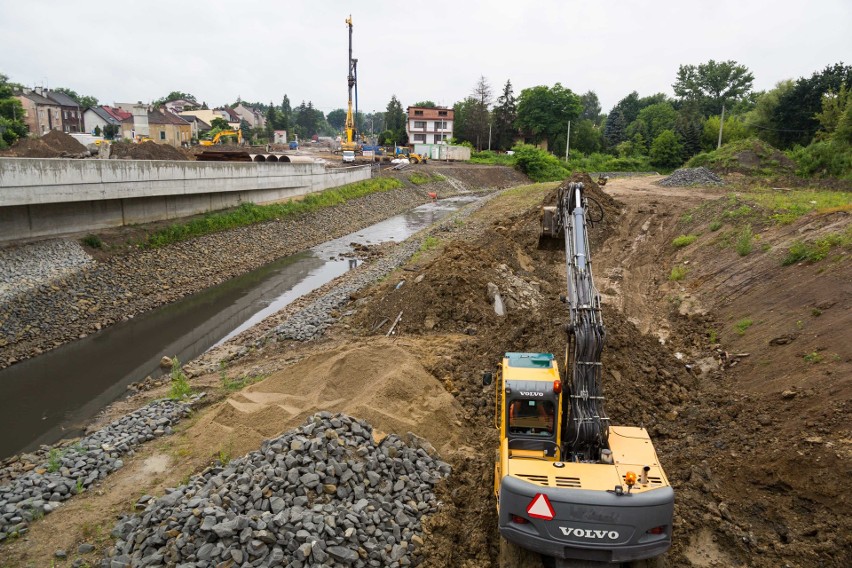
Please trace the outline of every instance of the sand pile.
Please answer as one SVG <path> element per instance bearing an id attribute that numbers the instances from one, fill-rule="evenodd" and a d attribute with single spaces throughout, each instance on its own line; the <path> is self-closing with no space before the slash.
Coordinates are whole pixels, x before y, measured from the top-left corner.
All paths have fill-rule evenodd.
<path id="1" fill-rule="evenodd" d="M 165 144 L 161 144 L 151 141 L 147 141 L 140 144 L 125 142 L 116 142 L 111 145 L 111 158 L 118 159 L 159 160 L 178 160 L 185 161 L 190 159 L 185 154 L 175 147 Z"/>
<path id="2" fill-rule="evenodd" d="M 40 138 L 28 138 L 19 140 L 9 151 L 8 155 L 19 157 L 36 158 L 55 158 L 59 157 L 72 158 L 80 158 L 89 156 L 87 148 L 73 137 L 63 132 L 56 130 L 52 130 Z"/>

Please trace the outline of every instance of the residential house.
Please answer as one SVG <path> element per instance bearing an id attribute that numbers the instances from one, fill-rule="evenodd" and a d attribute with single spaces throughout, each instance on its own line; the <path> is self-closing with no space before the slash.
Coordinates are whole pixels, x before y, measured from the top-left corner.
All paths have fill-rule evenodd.
<path id="1" fill-rule="evenodd" d="M 241 120 L 241 116 L 233 109 L 229 107 L 225 107 L 216 110 L 224 112 L 227 120 L 233 129 L 238 129 L 240 125 Z"/>
<path id="2" fill-rule="evenodd" d="M 42 95 L 42 89 L 38 88 L 35 90 L 25 89 L 22 93 L 14 95 L 20 100 L 24 110 L 24 115 L 23 120 L 29 129 L 31 136 L 40 136 L 45 134 L 51 130 L 62 130 L 62 119 L 61 108 L 58 104 Z"/>
<path id="3" fill-rule="evenodd" d="M 453 137 L 454 110 L 442 107 L 433 108 L 423 107 L 408 107 L 408 119 L 406 127 L 410 144 L 421 143 L 436 144 L 445 143 Z"/>
<path id="4" fill-rule="evenodd" d="M 57 91 L 45 90 L 43 93 L 45 97 L 53 101 L 60 106 L 62 117 L 62 124 L 64 132 L 69 133 L 75 133 L 84 132 L 83 117 L 83 109 L 77 101 L 64 93 Z"/>
<path id="5" fill-rule="evenodd" d="M 239 116 L 235 113 L 227 112 L 232 109 L 222 109 L 202 110 L 197 110 L 185 111 L 178 114 L 182 117 L 191 116 L 196 116 L 209 125 L 212 125 L 212 121 L 217 118 L 220 118 L 228 122 L 230 127 L 234 129 L 239 129 Z"/>
<path id="6" fill-rule="evenodd" d="M 150 110 L 145 117 L 144 124 L 147 129 L 147 136 L 157 143 L 179 147 L 183 145 L 189 145 L 192 137 L 192 128 L 189 122 L 166 110 Z M 128 138 L 143 135 L 140 130 L 141 123 L 138 116 L 135 112 L 132 116 L 122 121 L 122 132 L 124 137 Z"/>
<path id="7" fill-rule="evenodd" d="M 117 127 L 117 133 L 120 134 L 122 120 L 131 117 L 132 114 L 113 107 L 103 106 L 91 107 L 85 110 L 83 114 L 84 126 L 86 132 L 93 133 L 97 126 L 103 134 L 106 126 L 110 125 Z"/>
<path id="8" fill-rule="evenodd" d="M 263 113 L 253 108 L 245 106 L 243 103 L 240 103 L 232 109 L 241 119 L 245 120 L 252 127 L 264 128 L 266 122 Z"/>
<path id="9" fill-rule="evenodd" d="M 179 116 L 191 125 L 191 137 L 196 140 L 200 139 L 202 135 L 211 130 L 211 126 L 198 117 L 190 114 L 183 114 Z"/>
<path id="10" fill-rule="evenodd" d="M 122 137 L 132 139 L 136 139 L 137 136 L 142 137 L 148 137 L 150 134 L 148 120 L 148 116 L 150 109 L 149 105 L 144 104 L 140 101 L 136 103 L 115 103 L 115 107 L 126 113 L 130 113 L 131 117 L 122 119 Z"/>
<path id="11" fill-rule="evenodd" d="M 163 106 L 169 111 L 175 114 L 179 114 L 185 111 L 200 108 L 199 104 L 193 100 L 179 99 L 165 102 Z"/>

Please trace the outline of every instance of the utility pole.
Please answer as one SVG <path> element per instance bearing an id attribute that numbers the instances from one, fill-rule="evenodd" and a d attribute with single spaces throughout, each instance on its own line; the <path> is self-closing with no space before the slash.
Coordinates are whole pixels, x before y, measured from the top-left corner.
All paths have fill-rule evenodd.
<path id="1" fill-rule="evenodd" d="M 723 127 L 725 115 L 725 105 L 723 101 L 723 103 L 721 115 L 719 133 L 717 147 L 718 150 L 721 147 L 723 131 Z"/>
<path id="2" fill-rule="evenodd" d="M 566 148 L 565 159 L 567 162 L 569 154 L 570 138 L 571 122 L 569 119 L 568 124 L 568 129 L 566 139 Z"/>
<path id="3" fill-rule="evenodd" d="M 492 128 L 492 127 L 491 123 L 490 125 L 489 123 L 489 134 L 488 149 L 490 152 L 491 148 Z"/>

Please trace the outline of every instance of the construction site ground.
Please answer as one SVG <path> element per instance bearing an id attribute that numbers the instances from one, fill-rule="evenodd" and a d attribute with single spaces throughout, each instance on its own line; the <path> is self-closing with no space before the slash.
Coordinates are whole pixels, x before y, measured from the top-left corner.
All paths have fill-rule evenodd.
<path id="1" fill-rule="evenodd" d="M 852 566 L 852 506 L 844 484 L 852 474 L 849 400 L 852 389 L 852 274 L 848 254 L 841 247 L 823 261 L 782 266 L 781 260 L 793 241 L 849 227 L 849 208 L 803 216 L 788 224 L 767 225 L 757 231 L 760 248 L 741 257 L 720 232 L 706 228 L 724 211 L 735 188 L 663 188 L 654 184 L 658 177 L 612 179 L 602 190 L 593 185 L 588 192 L 603 208 L 606 216 L 591 231 L 594 274 L 603 297 L 607 342 L 603 357 L 606 409 L 614 424 L 647 427 L 676 494 L 673 546 L 666 558 L 666 566 L 705 567 Z M 482 371 L 496 370 L 505 351 L 565 352 L 566 307 L 558 300 L 565 287 L 563 251 L 539 248 L 539 205 L 556 184 L 540 184 L 507 190 L 472 215 L 435 234 L 407 266 L 352 299 L 345 317 L 321 341 L 274 343 L 231 359 L 241 342 L 251 343 L 255 336 L 246 333 L 214 352 L 229 362 L 216 372 L 192 378 L 192 388 L 209 391 L 210 403 L 178 428 L 175 435 L 149 443 L 96 490 L 83 493 L 32 526 L 27 536 L 0 548 L 2 566 L 50 566 L 56 549 L 73 550 L 83 541 L 95 544 L 91 563 L 109 547 L 116 516 L 130 510 L 141 494 L 159 495 L 215 460 L 257 449 L 260 441 L 292 428 L 317 409 L 348 412 L 387 432 L 413 432 L 429 440 L 454 469 L 440 489 L 443 508 L 425 524 L 424 549 L 427 566 L 473 568 L 496 566 L 500 552 L 493 487 L 493 459 L 498 437 L 494 427 L 494 388 L 482 386 Z M 223 376 L 264 378 L 235 393 L 221 389 Z M 499 286 L 508 314 L 498 318 L 487 296 L 488 283 Z M 114 408 L 118 413 L 166 391 L 165 386 L 136 396 Z M 676 249 L 672 239 L 689 231 L 700 236 L 693 244 Z M 394 335 L 386 338 L 387 324 L 403 313 Z M 684 269 L 684 279 L 670 279 L 674 266 Z"/>

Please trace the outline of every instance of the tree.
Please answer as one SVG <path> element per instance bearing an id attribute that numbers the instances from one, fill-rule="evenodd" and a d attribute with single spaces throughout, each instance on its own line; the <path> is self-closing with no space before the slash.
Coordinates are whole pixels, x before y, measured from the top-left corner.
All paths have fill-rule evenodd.
<path id="1" fill-rule="evenodd" d="M 614 148 L 620 143 L 626 140 L 626 122 L 624 114 L 621 109 L 614 108 L 609 114 L 607 118 L 604 130 L 604 137 L 607 147 Z"/>
<path id="2" fill-rule="evenodd" d="M 461 101 L 455 103 L 453 107 L 454 113 L 454 138 L 459 142 L 466 142 L 470 143 L 472 148 L 476 140 L 476 129 L 472 118 L 474 115 L 477 104 L 477 100 L 470 96 Z"/>
<path id="3" fill-rule="evenodd" d="M 102 132 L 100 126 L 98 125 L 97 124 L 93 130 L 93 135 L 97 136 L 101 136 Z"/>
<path id="4" fill-rule="evenodd" d="M 553 87 L 539 86 L 522 90 L 518 100 L 518 116 L 517 123 L 521 130 L 532 135 L 536 142 L 547 139 L 552 146 L 551 150 L 561 153 L 564 152 L 565 135 L 568 127 L 568 122 L 578 118 L 583 109 L 579 97 L 569 89 L 563 87 L 560 83 L 556 83 Z M 562 138 L 562 152 L 557 149 L 555 142 L 560 134 Z"/>
<path id="5" fill-rule="evenodd" d="M 674 131 L 683 147 L 683 157 L 684 161 L 701 152 L 701 140 L 703 129 L 703 118 L 699 105 L 695 102 L 690 102 L 683 105 L 679 111 L 676 118 Z"/>
<path id="6" fill-rule="evenodd" d="M 430 108 L 436 108 L 437 106 L 435 103 L 430 100 L 428 100 L 424 101 L 418 102 L 411 106 L 417 107 Z"/>
<path id="7" fill-rule="evenodd" d="M 601 130 L 594 124 L 593 120 L 586 118 L 581 118 L 576 127 L 572 126 L 571 139 L 571 148 L 583 153 L 588 154 L 600 151 L 602 144 L 602 139 Z"/>
<path id="8" fill-rule="evenodd" d="M 480 151 L 487 146 L 490 121 L 490 114 L 488 108 L 490 106 L 492 98 L 492 93 L 490 85 L 484 76 L 480 76 L 473 90 L 471 96 L 476 102 L 472 109 L 468 119 L 472 134 L 475 138 L 475 143 L 476 149 Z"/>
<path id="9" fill-rule="evenodd" d="M 329 112 L 326 117 L 328 122 L 331 127 L 338 131 L 342 131 L 345 126 L 346 116 L 347 112 L 343 109 L 336 109 Z"/>
<path id="10" fill-rule="evenodd" d="M 645 107 L 640 110 L 637 121 L 642 120 L 646 126 L 646 133 L 643 133 L 647 140 L 654 140 L 665 130 L 674 130 L 677 118 L 677 112 L 669 102 L 658 102 Z"/>
<path id="11" fill-rule="evenodd" d="M 392 132 L 393 144 L 405 144 L 407 141 L 407 135 L 406 128 L 407 118 L 400 102 L 393 94 L 391 99 L 386 107 L 385 124 L 386 129 Z"/>
<path id="12" fill-rule="evenodd" d="M 579 97 L 583 108 L 579 118 L 591 121 L 594 125 L 598 125 L 601 115 L 601 106 L 598 97 L 595 92 L 590 90 Z"/>
<path id="13" fill-rule="evenodd" d="M 695 100 L 700 102 L 706 114 L 720 114 L 723 104 L 735 102 L 742 99 L 750 92 L 754 78 L 748 68 L 731 60 L 721 62 L 717 62 L 711 59 L 706 63 L 697 65 L 679 65 L 676 81 L 672 86 L 677 96 L 684 100 Z"/>
<path id="14" fill-rule="evenodd" d="M 103 131 L 104 138 L 108 140 L 112 140 L 118 135 L 120 131 L 120 127 L 115 124 L 105 124 Z"/>
<path id="15" fill-rule="evenodd" d="M 167 95 L 153 102 L 153 106 L 159 106 L 167 102 L 181 99 L 194 102 L 197 100 L 192 94 L 184 92 L 178 91 L 172 91 Z"/>
<path id="16" fill-rule="evenodd" d="M 249 123 L 244 119 L 240 120 L 239 128 L 241 132 L 243 140 L 247 141 L 251 141 L 251 127 Z"/>
<path id="17" fill-rule="evenodd" d="M 838 92 L 843 83 L 852 87 L 852 67 L 838 63 L 814 74 L 809 78 L 799 78 L 791 89 L 781 95 L 772 117 L 773 126 L 779 130 L 778 135 L 779 144 L 783 149 L 798 144 L 805 146 L 810 142 L 820 127 L 819 121 L 815 117 L 822 109 L 822 97 L 830 91 Z"/>
<path id="18" fill-rule="evenodd" d="M 672 168 L 682 164 L 682 147 L 674 132 L 670 130 L 665 130 L 651 143 L 650 160 L 652 165 L 663 168 Z"/>
<path id="19" fill-rule="evenodd" d="M 211 129 L 216 128 L 223 130 L 230 130 L 231 128 L 230 124 L 224 119 L 220 117 L 215 117 L 217 118 L 212 119 L 211 124 L 210 122 Z"/>
<path id="20" fill-rule="evenodd" d="M 98 107 L 98 98 L 91 96 L 81 96 L 71 89 L 60 87 L 52 90 L 65 94 L 75 100 L 81 108 Z"/>
<path id="21" fill-rule="evenodd" d="M 775 122 L 775 112 L 780 102 L 781 98 L 793 88 L 795 84 L 793 80 L 785 80 L 777 83 L 773 89 L 757 94 L 754 106 L 749 112 L 745 114 L 744 121 L 749 131 L 750 135 L 755 136 L 776 147 L 781 147 L 782 141 L 780 134 L 781 128 Z"/>
<path id="22" fill-rule="evenodd" d="M 493 147 L 499 150 L 507 150 L 513 146 L 516 132 L 515 124 L 517 117 L 517 107 L 510 79 L 506 81 L 502 95 L 497 100 L 497 106 L 495 106 L 492 113 L 494 133 L 494 142 Z"/>
<path id="23" fill-rule="evenodd" d="M 749 134 L 748 130 L 741 118 L 733 115 L 726 115 L 723 129 L 722 144 L 725 144 L 734 141 L 747 138 Z M 720 116 L 711 116 L 704 121 L 701 139 L 701 143 L 703 151 L 710 151 L 716 149 L 718 145 L 718 137 L 720 125 Z"/>
<path id="24" fill-rule="evenodd" d="M 615 105 L 610 113 L 610 115 L 618 111 L 621 111 L 623 115 L 625 128 L 636 119 L 641 108 L 640 98 L 638 92 L 634 91 L 622 99 Z"/>
<path id="25" fill-rule="evenodd" d="M 24 113 L 23 107 L 19 99 L 14 96 L 14 90 L 18 86 L 8 81 L 8 77 L 4 74 L 0 74 L 0 147 L 12 144 L 18 139 L 26 136 L 28 132 L 28 128 L 23 121 Z"/>

